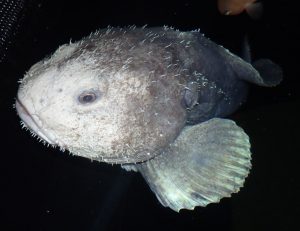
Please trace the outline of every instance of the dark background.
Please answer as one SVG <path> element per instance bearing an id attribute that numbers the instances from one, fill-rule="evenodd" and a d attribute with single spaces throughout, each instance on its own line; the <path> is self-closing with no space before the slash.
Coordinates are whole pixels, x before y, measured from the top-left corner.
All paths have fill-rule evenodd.
<path id="1" fill-rule="evenodd" d="M 261 20 L 252 20 L 246 13 L 233 17 L 221 16 L 217 10 L 216 0 L 180 1 L 91 1 L 33 0 L 24 2 L 24 6 L 19 15 L 18 26 L 6 47 L 6 55 L 0 66 L 1 149 L 0 174 L 0 230 L 151 230 L 273 230 L 299 230 L 300 205 L 299 200 L 299 154 L 299 117 L 300 95 L 299 90 L 300 62 L 299 10 L 295 1 L 264 1 L 264 12 Z M 252 86 L 248 102 L 231 117 L 247 132 L 251 139 L 253 156 L 253 167 L 244 187 L 240 192 L 229 199 L 222 199 L 219 204 L 212 204 L 204 208 L 197 208 L 193 211 L 182 210 L 179 214 L 167 208 L 162 207 L 140 175 L 123 171 L 120 167 L 96 162 L 62 153 L 56 149 L 48 148 L 39 143 L 21 128 L 13 105 L 18 86 L 17 82 L 33 64 L 52 52 L 60 45 L 80 38 L 99 28 L 110 26 L 125 26 L 134 24 L 141 27 L 147 23 L 149 27 L 168 25 L 183 30 L 190 30 L 200 28 L 203 33 L 214 41 L 238 53 L 244 36 L 248 34 L 254 58 L 268 57 L 281 66 L 284 73 L 284 81 L 276 88 L 263 88 Z"/>

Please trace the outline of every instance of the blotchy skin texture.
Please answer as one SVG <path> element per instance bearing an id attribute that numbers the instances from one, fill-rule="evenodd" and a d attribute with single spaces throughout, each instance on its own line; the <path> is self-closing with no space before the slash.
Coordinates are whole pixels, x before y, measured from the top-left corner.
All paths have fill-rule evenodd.
<path id="1" fill-rule="evenodd" d="M 251 167 L 251 156 L 249 139 L 246 133 L 232 121 L 214 117 L 224 117 L 235 111 L 244 101 L 247 91 L 246 81 L 263 86 L 275 86 L 282 80 L 281 69 L 269 60 L 259 60 L 252 65 L 212 42 L 197 31 L 181 32 L 168 27 L 160 28 L 140 28 L 130 27 L 125 29 L 117 28 L 110 28 L 96 32 L 78 42 L 62 46 L 50 57 L 34 65 L 25 76 L 21 83 L 16 102 L 16 108 L 25 126 L 44 141 L 68 150 L 74 154 L 105 162 L 122 164 L 123 168 L 140 172 L 162 205 L 177 211 L 218 202 L 223 198 L 237 192 L 242 187 Z"/>
<path id="2" fill-rule="evenodd" d="M 22 81 L 17 98 L 17 109 L 28 112 L 27 121 L 23 119 L 26 125 L 48 142 L 68 150 L 77 155 L 112 163 L 135 163 L 151 159 L 174 141 L 185 125 L 194 124 L 216 117 L 226 116 L 231 113 L 243 102 L 246 92 L 246 85 L 238 76 L 246 72 L 248 67 L 253 72 L 251 65 L 244 62 L 223 48 L 210 41 L 197 31 L 187 32 L 181 32 L 168 28 L 153 28 L 149 29 L 132 27 L 127 29 L 111 28 L 96 32 L 76 43 L 61 46 L 51 57 L 37 63 L 31 68 Z M 82 105 L 78 99 L 79 95 L 92 90 L 97 96 L 97 100 L 90 104 Z M 240 72 L 235 66 L 239 67 L 243 63 L 243 68 Z M 39 132 L 30 125 L 34 123 Z M 22 119 L 27 116 L 23 114 L 19 113 Z"/>

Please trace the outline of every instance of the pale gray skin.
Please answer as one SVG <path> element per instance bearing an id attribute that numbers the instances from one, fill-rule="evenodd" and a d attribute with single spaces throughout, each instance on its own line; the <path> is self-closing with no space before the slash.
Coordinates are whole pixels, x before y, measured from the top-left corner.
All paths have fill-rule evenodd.
<path id="1" fill-rule="evenodd" d="M 281 74 L 277 66 L 267 60 L 259 61 L 257 66 L 261 69 L 265 66 L 271 67 L 274 77 L 261 77 L 258 71 L 250 64 L 209 40 L 197 31 L 182 32 L 167 28 L 139 28 L 132 27 L 124 29 L 114 28 L 99 31 L 76 43 L 62 46 L 52 56 L 34 65 L 24 77 L 17 96 L 16 107 L 21 118 L 28 127 L 42 139 L 53 145 L 57 145 L 77 155 L 105 162 L 122 164 L 128 170 L 136 170 L 140 171 L 162 204 L 178 211 L 183 208 L 192 209 L 196 206 L 204 206 L 238 191 L 250 169 L 250 146 L 248 137 L 243 130 L 230 121 L 210 118 L 226 116 L 235 111 L 243 102 L 247 93 L 247 84 L 244 80 L 264 86 L 273 86 L 280 82 Z"/>

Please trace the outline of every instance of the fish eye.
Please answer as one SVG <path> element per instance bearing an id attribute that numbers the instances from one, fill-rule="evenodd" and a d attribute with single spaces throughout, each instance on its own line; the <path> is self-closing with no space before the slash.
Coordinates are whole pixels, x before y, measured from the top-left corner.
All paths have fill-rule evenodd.
<path id="1" fill-rule="evenodd" d="M 84 104 L 89 104 L 94 102 L 98 99 L 99 95 L 98 93 L 97 95 L 97 92 L 91 90 L 89 91 L 85 91 L 81 93 L 78 97 L 78 99 L 79 103 Z"/>

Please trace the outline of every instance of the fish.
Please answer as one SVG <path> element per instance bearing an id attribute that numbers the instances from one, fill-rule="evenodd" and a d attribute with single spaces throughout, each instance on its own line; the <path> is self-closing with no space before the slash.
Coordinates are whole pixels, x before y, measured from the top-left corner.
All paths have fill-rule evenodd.
<path id="1" fill-rule="evenodd" d="M 245 11 L 247 12 L 250 17 L 254 19 L 258 19 L 262 16 L 263 6 L 261 2 L 257 2 L 257 0 L 218 0 L 218 8 L 220 13 L 224 15 L 236 15 L 240 14 Z"/>
<path id="2" fill-rule="evenodd" d="M 250 64 L 223 47 L 206 38 L 199 30 L 187 31 L 180 31 L 168 26 L 151 28 L 130 26 L 125 28 L 111 27 L 99 30 L 76 42 L 62 45 L 51 55 L 33 65 L 20 81 L 15 104 L 22 126 L 44 143 L 68 151 L 72 154 L 101 162 L 120 165 L 125 170 L 139 172 L 143 177 L 162 205 L 178 212 L 182 209 L 192 210 L 198 206 L 204 207 L 211 203 L 216 203 L 225 197 L 229 197 L 241 188 L 251 168 L 251 156 L 249 136 L 234 121 L 224 118 L 236 111 L 246 100 L 249 83 L 270 87 L 278 85 L 282 78 L 282 72 L 278 65 L 267 59 L 262 59 Z"/>

